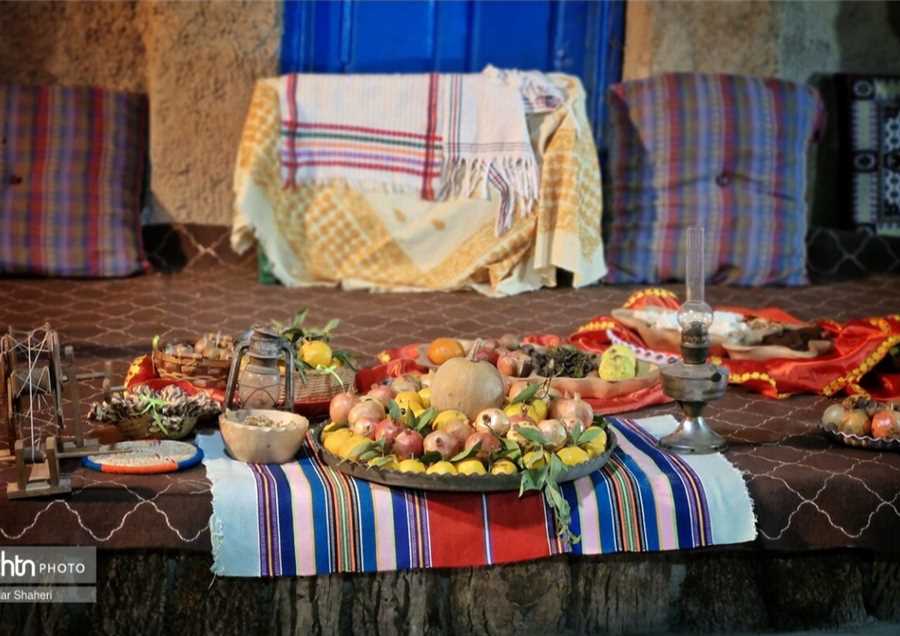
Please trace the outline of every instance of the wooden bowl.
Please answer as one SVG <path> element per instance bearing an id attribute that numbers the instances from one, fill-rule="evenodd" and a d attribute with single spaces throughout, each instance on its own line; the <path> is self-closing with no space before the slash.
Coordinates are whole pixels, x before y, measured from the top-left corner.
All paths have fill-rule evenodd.
<path id="1" fill-rule="evenodd" d="M 227 450 L 232 457 L 242 462 L 261 464 L 281 464 L 289 462 L 295 458 L 304 442 L 309 425 L 307 418 L 287 411 L 260 409 L 242 409 L 224 412 L 218 420 Z M 272 428 L 246 425 L 242 422 L 250 415 L 262 416 L 279 423 L 286 424 L 286 428 Z"/>

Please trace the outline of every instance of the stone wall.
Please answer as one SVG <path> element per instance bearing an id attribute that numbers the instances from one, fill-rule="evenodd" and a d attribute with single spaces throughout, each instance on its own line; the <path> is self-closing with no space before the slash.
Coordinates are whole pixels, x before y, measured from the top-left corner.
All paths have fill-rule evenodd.
<path id="1" fill-rule="evenodd" d="M 232 212 L 231 176 L 240 133 L 255 79 L 276 73 L 281 31 L 281 7 L 277 0 L 258 0 L 242 2 L 177 2 L 154 0 L 141 0 L 126 2 L 27 2 L 5 3 L 0 11 L 0 82 L 90 84 L 114 89 L 147 92 L 151 103 L 150 125 L 151 191 L 147 220 L 154 222 L 186 222 L 206 224 L 230 224 Z"/>
<path id="2" fill-rule="evenodd" d="M 851 0 L 696 2 L 665 0 L 629 0 L 627 9 L 624 72 L 625 79 L 639 78 L 668 71 L 718 72 L 774 76 L 805 83 L 819 74 L 840 72 L 900 74 L 900 5 L 885 1 L 859 2 Z"/>

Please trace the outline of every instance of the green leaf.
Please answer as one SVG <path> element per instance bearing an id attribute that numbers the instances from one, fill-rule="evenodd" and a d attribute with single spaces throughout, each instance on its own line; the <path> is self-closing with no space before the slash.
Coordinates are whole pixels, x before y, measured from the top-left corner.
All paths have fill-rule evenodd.
<path id="1" fill-rule="evenodd" d="M 358 460 L 360 462 L 365 463 L 372 459 L 380 456 L 382 454 L 376 449 L 371 447 L 371 449 L 359 455 Z"/>
<path id="2" fill-rule="evenodd" d="M 297 312 L 292 320 L 291 327 L 296 328 L 300 328 L 305 321 L 309 311 L 308 307 L 303 309 Z"/>
<path id="3" fill-rule="evenodd" d="M 430 407 L 417 416 L 414 428 L 421 433 L 429 428 L 438 413 L 437 409 Z"/>
<path id="4" fill-rule="evenodd" d="M 328 322 L 322 330 L 321 330 L 323 335 L 327 335 L 336 330 L 340 323 L 340 319 L 332 319 L 328 321 Z"/>
<path id="5" fill-rule="evenodd" d="M 332 354 L 333 358 L 338 360 L 346 366 L 350 368 L 355 371 L 357 370 L 356 362 L 353 358 L 348 352 L 341 350 L 335 350 Z"/>
<path id="6" fill-rule="evenodd" d="M 549 463 L 549 475 L 551 480 L 555 482 L 559 475 L 563 473 L 566 469 L 565 465 L 555 453 L 551 453 Z"/>
<path id="7" fill-rule="evenodd" d="M 579 436 L 576 443 L 577 445 L 581 445 L 586 444 L 592 441 L 601 435 L 603 431 L 597 428 L 592 428 L 592 429 L 583 431 Z"/>
<path id="8" fill-rule="evenodd" d="M 370 461 L 370 466 L 381 468 L 390 464 L 397 459 L 392 455 L 386 455 Z"/>
<path id="9" fill-rule="evenodd" d="M 470 458 L 476 455 L 479 450 L 480 450 L 481 444 L 480 440 L 471 447 L 462 451 L 450 459 L 449 461 L 456 463 Z"/>
<path id="10" fill-rule="evenodd" d="M 539 383 L 530 383 L 526 388 L 521 391 L 511 400 L 511 404 L 526 403 L 530 402 L 534 398 L 541 386 Z"/>
<path id="11" fill-rule="evenodd" d="M 515 430 L 532 443 L 543 446 L 547 443 L 542 433 L 536 428 L 528 426 L 520 426 Z"/>
<path id="12" fill-rule="evenodd" d="M 443 460 L 443 456 L 439 452 L 435 451 L 430 451 L 425 453 L 419 458 L 422 463 L 428 465 L 438 462 Z"/>
<path id="13" fill-rule="evenodd" d="M 388 414 L 392 420 L 399 423 L 401 421 L 402 413 L 402 409 L 396 401 L 392 399 L 389 401 L 388 408 Z"/>
<path id="14" fill-rule="evenodd" d="M 604 416 L 598 414 L 594 414 L 593 417 L 592 425 L 604 429 L 607 427 L 608 423 Z"/>
<path id="15" fill-rule="evenodd" d="M 539 479 L 538 475 L 539 471 L 535 470 L 525 470 L 521 473 L 519 494 L 520 498 L 525 492 L 535 490 L 541 490 L 542 486 L 539 483 Z"/>
<path id="16" fill-rule="evenodd" d="M 569 438 L 577 445 L 581 435 L 585 429 L 580 421 L 577 421 L 572 430 L 569 434 Z"/>

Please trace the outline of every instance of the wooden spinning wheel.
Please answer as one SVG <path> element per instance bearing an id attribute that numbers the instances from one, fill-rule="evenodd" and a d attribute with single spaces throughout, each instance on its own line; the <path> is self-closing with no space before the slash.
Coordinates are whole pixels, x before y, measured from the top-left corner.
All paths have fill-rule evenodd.
<path id="1" fill-rule="evenodd" d="M 102 453 L 98 440 L 84 436 L 80 407 L 79 381 L 102 378 L 104 394 L 108 397 L 111 392 L 121 388 L 112 386 L 110 363 L 106 364 L 104 372 L 77 374 L 72 347 L 61 348 L 57 332 L 47 324 L 31 331 L 18 332 L 11 329 L 0 338 L 0 383 L 4 404 L 0 417 L 0 435 L 4 430 L 9 450 L 0 450 L 0 461 L 14 461 L 16 466 L 16 482 L 8 484 L 7 493 L 10 498 L 43 496 L 71 492 L 69 481 L 60 475 L 59 459 Z M 71 416 L 66 419 L 63 398 L 64 389 L 71 406 Z"/>

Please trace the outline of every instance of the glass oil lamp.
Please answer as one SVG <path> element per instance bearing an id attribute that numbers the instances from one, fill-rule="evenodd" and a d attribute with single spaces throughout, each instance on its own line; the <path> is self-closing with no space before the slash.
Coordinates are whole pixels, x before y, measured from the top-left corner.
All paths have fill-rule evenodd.
<path id="1" fill-rule="evenodd" d="M 254 326 L 250 332 L 236 345 L 227 381 L 224 404 L 226 409 L 232 408 L 232 401 L 236 391 L 240 399 L 241 406 L 246 409 L 273 409 L 279 403 L 283 388 L 284 399 L 283 406 L 284 410 L 291 410 L 293 406 L 293 377 L 294 363 L 293 352 L 288 342 L 272 330 L 261 326 Z M 286 371 L 283 378 L 279 366 L 279 360 L 283 356 L 285 360 Z M 246 364 L 241 363 L 245 355 L 248 359 Z"/>
<path id="2" fill-rule="evenodd" d="M 681 329 L 682 361 L 661 368 L 663 391 L 678 403 L 684 415 L 676 430 L 659 441 L 661 447 L 679 453 L 707 454 L 720 451 L 726 447 L 726 441 L 709 426 L 701 414 L 708 402 L 719 399 L 724 395 L 728 380 L 728 370 L 707 361 L 710 345 L 709 330 L 714 318 L 713 309 L 704 301 L 704 236 L 703 227 L 688 228 L 686 258 L 686 299 L 678 311 L 677 319 Z"/>

